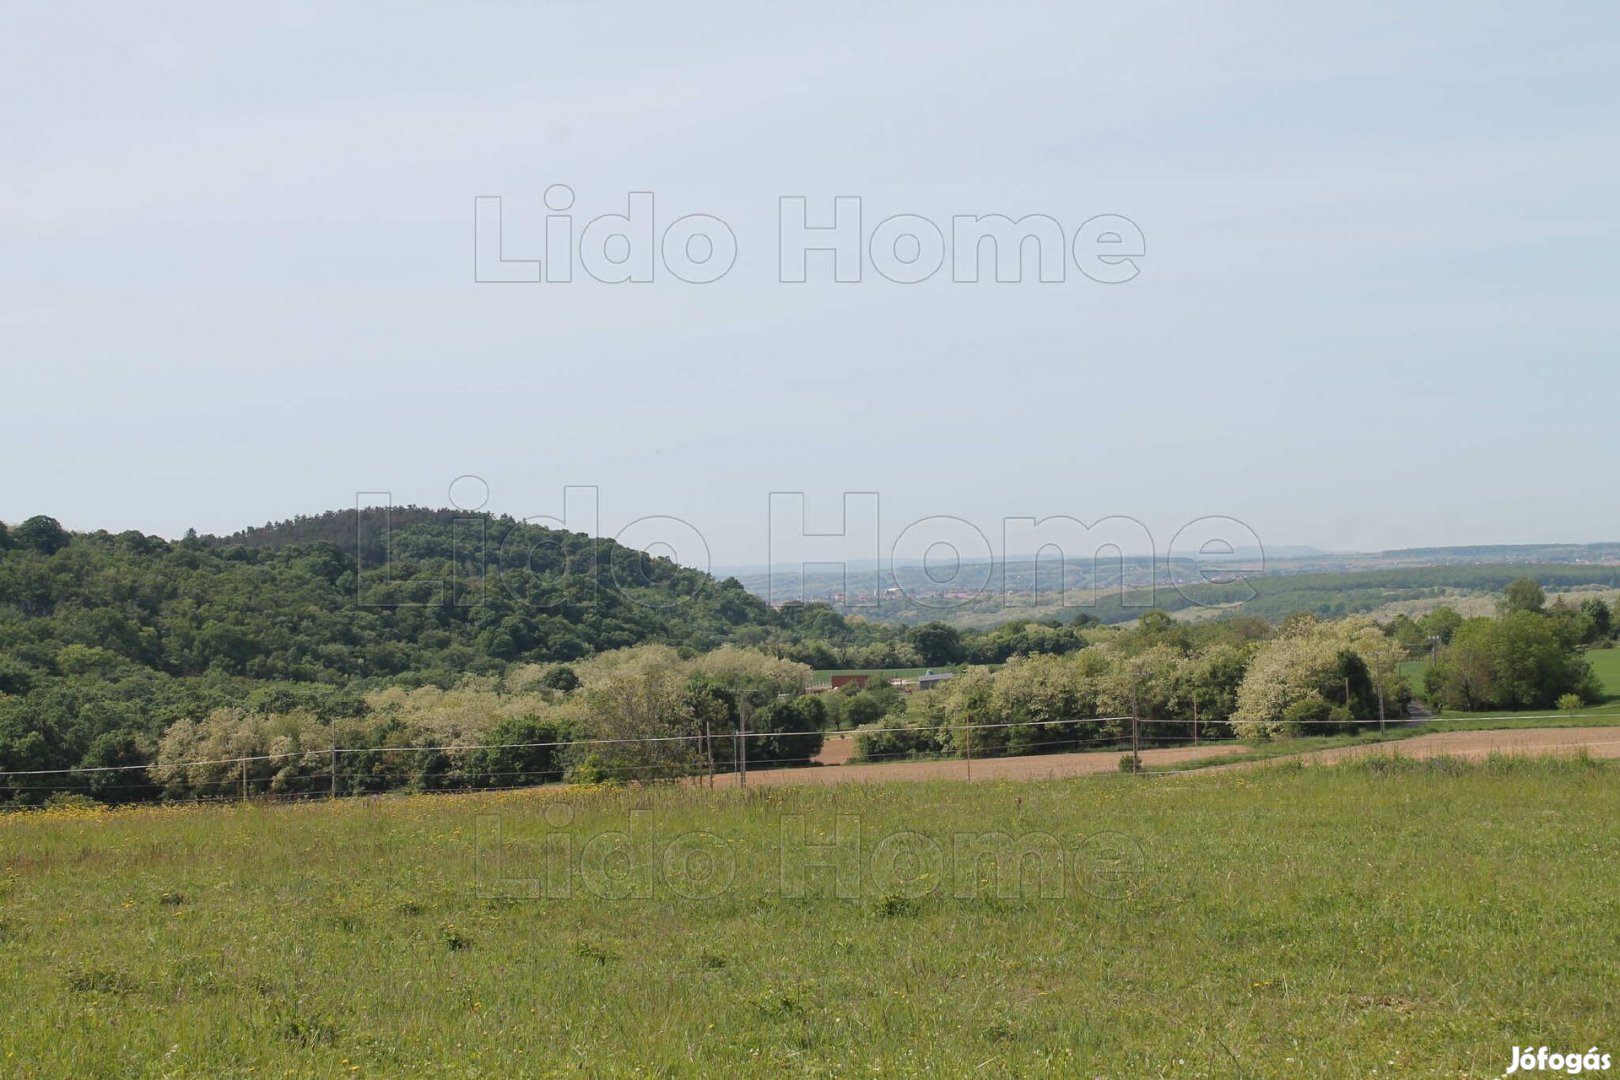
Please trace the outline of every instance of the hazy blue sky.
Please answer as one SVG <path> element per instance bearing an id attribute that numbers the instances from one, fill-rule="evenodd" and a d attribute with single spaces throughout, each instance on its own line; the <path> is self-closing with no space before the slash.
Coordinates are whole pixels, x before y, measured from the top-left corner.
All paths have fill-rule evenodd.
<path id="1" fill-rule="evenodd" d="M 1135 515 L 1161 535 L 1203 513 L 1240 517 L 1267 543 L 1347 548 L 1620 538 L 1620 506 L 1607 489 L 1620 458 L 1619 22 L 1613 4 L 1514 4 L 814 5 L 794 15 L 747 6 L 512 3 L 349 5 L 53 5 L 6 14 L 0 39 L 0 456 L 0 519 L 50 512 L 73 528 L 215 531 L 354 503 L 356 490 L 392 489 L 397 501 L 442 504 L 453 477 L 485 477 L 495 511 L 559 515 L 564 484 L 598 485 L 604 531 L 649 513 L 690 520 L 721 564 L 764 560 L 768 491 L 801 490 L 830 519 L 845 489 L 880 491 L 887 534 L 925 514 L 959 515 L 997 538 L 1005 515 Z M 860 285 L 777 281 L 777 199 L 802 194 L 826 218 L 834 195 L 861 196 L 866 229 L 892 214 L 1049 214 L 1070 231 L 1096 213 L 1126 214 L 1148 240 L 1135 281 L 998 284 L 891 284 L 869 269 Z M 726 220 L 738 240 L 737 265 L 717 283 L 491 285 L 473 282 L 473 198 L 503 196 L 510 258 L 537 256 L 542 191 L 569 184 L 576 221 L 624 209 L 629 191 L 655 192 L 659 226 L 699 211 Z"/>

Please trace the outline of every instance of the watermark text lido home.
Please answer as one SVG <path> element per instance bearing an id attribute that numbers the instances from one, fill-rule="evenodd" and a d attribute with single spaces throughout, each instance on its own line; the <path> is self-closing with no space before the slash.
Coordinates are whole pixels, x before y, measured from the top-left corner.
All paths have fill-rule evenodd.
<path id="1" fill-rule="evenodd" d="M 1118 213 L 1097 213 L 1068 230 L 1050 213 L 959 212 L 940 222 L 922 214 L 869 209 L 861 196 L 845 195 L 816 200 L 800 195 L 783 195 L 777 201 L 775 237 L 752 238 L 759 243 L 775 242 L 777 281 L 786 284 L 880 280 L 897 284 L 918 284 L 933 280 L 964 284 L 1062 283 L 1078 277 L 1101 284 L 1123 284 L 1139 276 L 1148 245 L 1139 225 Z M 630 192 L 622 206 L 586 217 L 569 185 L 555 184 L 545 189 L 538 208 L 493 194 L 474 198 L 474 280 L 481 283 L 569 283 L 583 278 L 606 284 L 651 283 L 663 278 L 690 284 L 710 284 L 725 278 L 737 264 L 743 241 L 727 221 L 710 213 L 672 213 L 659 207 L 654 192 Z"/>
<path id="2" fill-rule="evenodd" d="M 1258 595 L 1248 578 L 1265 572 L 1264 547 L 1257 533 L 1239 518 L 1207 514 L 1182 524 L 1163 547 L 1143 521 L 1120 513 L 1085 520 L 1066 514 L 1005 516 L 1001 522 L 999 552 L 979 525 L 951 514 L 931 514 L 907 522 L 885 547 L 877 491 L 843 492 L 841 501 L 821 500 L 822 528 L 812 528 L 809 500 L 804 490 L 768 493 L 763 595 L 773 602 L 817 600 L 806 586 L 811 571 L 834 575 L 841 604 L 850 609 L 879 609 L 887 597 L 930 609 L 949 610 L 986 599 L 1014 608 L 1025 603 L 1014 581 L 994 582 L 997 566 L 1019 557 L 1045 567 L 1051 601 L 1060 607 L 1091 607 L 1111 592 L 1123 608 L 1148 609 L 1159 605 L 1161 566 L 1175 568 L 1163 583 L 1192 607 L 1234 609 Z M 467 473 L 449 484 L 449 504 L 468 516 L 452 519 L 452 539 L 459 570 L 425 597 L 369 599 L 368 582 L 356 578 L 356 598 L 361 605 L 414 606 L 473 605 L 488 587 L 504 590 L 507 600 L 530 602 L 532 583 L 521 574 L 533 557 L 526 534 L 514 529 L 502 540 L 492 542 L 484 512 L 491 496 L 487 481 Z M 706 536 L 687 520 L 665 513 L 636 517 L 610 536 L 617 544 L 709 573 L 714 571 Z M 359 570 L 381 570 L 386 584 L 392 581 L 392 491 L 379 489 L 355 492 Z M 564 485 L 561 517 L 536 513 L 515 521 L 595 538 L 609 537 L 601 526 L 601 490 L 593 485 Z M 561 570 L 584 584 L 571 603 L 589 605 L 602 582 L 593 548 Z M 643 582 L 610 561 L 607 576 L 634 603 L 660 606 L 692 600 L 693 594 L 655 602 L 632 591 Z M 381 564 L 367 561 L 364 513 L 381 510 Z M 1155 570 L 1143 583 L 1130 583 L 1125 576 L 1127 558 L 1145 558 Z M 1189 584 L 1242 586 L 1237 595 L 1207 598 L 1183 590 Z M 903 583 L 893 568 L 914 560 L 932 591 Z"/>
<path id="3" fill-rule="evenodd" d="M 539 822 L 527 815 L 509 831 L 501 814 L 481 815 L 474 824 L 472 877 L 475 894 L 488 899 L 564 899 L 583 894 L 606 900 L 652 899 L 667 895 L 690 900 L 716 899 L 741 886 L 789 899 L 1041 899 L 1086 895 L 1099 900 L 1129 899 L 1147 871 L 1146 852 L 1135 836 L 1108 830 L 1068 838 L 1044 831 L 990 829 L 935 835 L 910 829 L 870 830 L 857 814 L 839 814 L 829 820 L 788 813 L 778 818 L 776 843 L 734 840 L 703 829 L 660 834 L 651 808 L 631 809 L 621 827 L 575 830 L 573 808 L 566 801 L 547 804 Z"/>

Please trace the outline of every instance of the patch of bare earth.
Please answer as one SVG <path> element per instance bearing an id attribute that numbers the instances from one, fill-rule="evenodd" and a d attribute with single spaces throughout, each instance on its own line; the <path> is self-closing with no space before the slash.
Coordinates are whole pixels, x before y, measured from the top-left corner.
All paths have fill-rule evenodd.
<path id="1" fill-rule="evenodd" d="M 964 760 L 906 761 L 879 763 L 850 763 L 853 741 L 847 738 L 829 739 L 816 766 L 749 772 L 748 784 L 825 784 L 946 779 L 1052 779 L 1117 771 L 1121 751 L 1087 752 Z M 1141 755 L 1145 765 L 1161 765 L 1226 756 L 1244 752 L 1250 748 L 1240 744 L 1214 744 L 1205 746 L 1144 750 Z M 718 784 L 735 784 L 734 774 L 716 778 Z"/>
<path id="2" fill-rule="evenodd" d="M 1571 755 L 1584 751 L 1596 758 L 1620 758 L 1620 727 L 1548 728 L 1446 732 L 1420 736 L 1391 743 L 1377 743 L 1312 751 L 1271 761 L 1294 760 L 1317 764 L 1329 764 L 1361 757 L 1395 755 L 1418 759 L 1447 756 L 1478 760 L 1495 753 L 1523 756 L 1550 756 Z M 1215 766 L 1210 772 L 1265 765 L 1269 762 L 1259 761 Z"/>
<path id="3" fill-rule="evenodd" d="M 882 763 L 852 763 L 853 739 L 846 736 L 829 738 L 815 766 L 749 772 L 749 785 L 869 783 L 944 779 L 1007 780 L 1054 779 L 1117 772 L 1121 750 L 965 760 L 905 761 Z M 1320 750 L 1259 761 L 1215 765 L 1201 772 L 1260 767 L 1285 761 L 1328 764 L 1358 757 L 1395 754 L 1418 759 L 1445 755 L 1478 760 L 1494 753 L 1528 756 L 1567 755 L 1583 751 L 1600 758 L 1620 758 L 1620 727 L 1597 727 L 1445 732 L 1396 741 Z M 1140 754 L 1145 765 L 1166 765 L 1221 758 L 1248 752 L 1249 745 L 1229 743 L 1145 750 Z M 735 774 L 716 777 L 718 786 L 736 785 Z"/>

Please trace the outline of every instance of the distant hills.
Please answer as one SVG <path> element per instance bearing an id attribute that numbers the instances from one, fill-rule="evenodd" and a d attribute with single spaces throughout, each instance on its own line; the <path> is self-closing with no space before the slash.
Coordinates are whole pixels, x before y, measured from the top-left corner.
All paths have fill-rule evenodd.
<path id="1" fill-rule="evenodd" d="M 864 581 L 882 577 L 876 601 L 868 592 L 844 594 L 854 576 L 815 566 L 802 576 L 795 567 L 768 576 L 762 571 L 739 579 L 756 594 L 829 603 L 839 610 L 878 620 L 909 623 L 941 619 L 965 626 L 987 626 L 1014 618 L 1067 618 L 1084 611 L 1106 623 L 1129 621 L 1151 606 L 1200 615 L 1219 615 L 1241 603 L 1242 613 L 1276 620 L 1301 609 L 1327 616 L 1376 611 L 1387 604 L 1495 592 L 1517 577 L 1534 576 L 1549 588 L 1620 587 L 1620 543 L 1481 545 L 1403 549 L 1369 553 L 1336 553 L 1295 547 L 1266 550 L 1262 564 L 1256 551 L 1236 553 L 1229 564 L 1242 581 L 1210 585 L 1211 572 L 1186 559 L 1142 556 L 1055 559 L 1023 556 L 992 562 L 964 562 L 956 578 L 942 582 L 917 563 L 902 562 L 877 574 L 869 564 Z M 1060 590 L 1071 599 L 1067 607 L 1059 604 Z"/>

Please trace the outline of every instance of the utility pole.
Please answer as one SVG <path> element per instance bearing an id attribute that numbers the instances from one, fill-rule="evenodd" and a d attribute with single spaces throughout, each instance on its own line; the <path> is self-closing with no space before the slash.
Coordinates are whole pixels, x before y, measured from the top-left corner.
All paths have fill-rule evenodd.
<path id="1" fill-rule="evenodd" d="M 971 738 L 972 726 L 971 721 L 964 722 L 964 730 L 966 750 L 966 777 L 967 781 L 971 782 L 972 776 L 971 768 L 972 764 L 972 753 Z"/>
<path id="2" fill-rule="evenodd" d="M 247 761 L 244 759 L 239 762 L 240 792 L 240 800 L 245 802 L 247 798 Z"/>
<path id="3" fill-rule="evenodd" d="M 1375 682 L 1378 699 L 1379 717 L 1379 728 L 1381 736 L 1385 733 L 1385 709 L 1381 673 L 1381 655 L 1375 653 Z"/>
<path id="4" fill-rule="evenodd" d="M 1193 720 L 1192 741 L 1195 748 L 1198 744 L 1199 731 L 1198 704 L 1196 691 L 1192 696 Z"/>
<path id="5" fill-rule="evenodd" d="M 712 789 L 714 785 L 715 765 L 710 723 L 707 708 L 705 708 L 703 718 L 703 732 L 707 771 L 708 786 Z"/>
<path id="6" fill-rule="evenodd" d="M 338 764 L 337 741 L 335 725 L 332 729 L 331 764 L 331 778 L 330 797 L 335 800 L 338 794 Z"/>
<path id="7" fill-rule="evenodd" d="M 738 745 L 739 787 L 745 787 L 747 780 L 747 725 L 748 717 L 751 706 L 745 695 L 739 698 L 739 734 Z"/>
<path id="8" fill-rule="evenodd" d="M 1139 740 L 1139 721 L 1140 717 L 1138 701 L 1138 690 L 1141 677 L 1141 669 L 1132 669 L 1131 674 L 1132 678 L 1131 723 L 1132 765 L 1132 773 L 1141 773 L 1141 766 Z"/>

